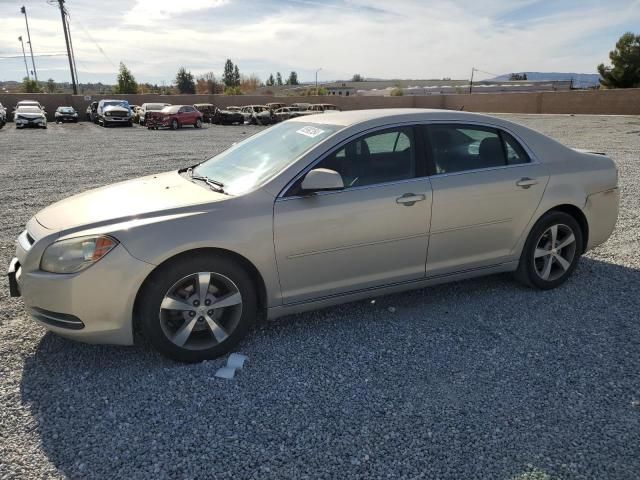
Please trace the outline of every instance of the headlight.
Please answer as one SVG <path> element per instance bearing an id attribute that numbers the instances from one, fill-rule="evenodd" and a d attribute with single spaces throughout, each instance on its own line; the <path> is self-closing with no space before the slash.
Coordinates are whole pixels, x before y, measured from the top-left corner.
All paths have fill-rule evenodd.
<path id="1" fill-rule="evenodd" d="M 118 243 L 116 240 L 108 236 L 87 236 L 55 242 L 45 249 L 41 260 L 40 267 L 41 270 L 53 273 L 75 273 L 84 270 L 101 259 L 115 247 Z"/>

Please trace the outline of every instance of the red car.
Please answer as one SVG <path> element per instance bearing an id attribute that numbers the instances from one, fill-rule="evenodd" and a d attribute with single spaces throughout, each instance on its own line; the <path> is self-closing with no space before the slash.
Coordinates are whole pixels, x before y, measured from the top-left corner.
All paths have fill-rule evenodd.
<path id="1" fill-rule="evenodd" d="M 148 129 L 157 129 L 161 127 L 168 127 L 175 130 L 189 124 L 197 128 L 202 128 L 203 114 L 190 105 L 173 105 L 166 107 L 159 111 L 148 111 L 145 120 Z"/>

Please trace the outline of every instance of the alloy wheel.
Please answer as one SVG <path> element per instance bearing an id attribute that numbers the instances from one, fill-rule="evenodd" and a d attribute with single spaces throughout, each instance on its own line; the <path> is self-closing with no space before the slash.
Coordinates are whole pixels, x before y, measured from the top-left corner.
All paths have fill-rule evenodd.
<path id="1" fill-rule="evenodd" d="M 191 350 L 200 350 L 207 349 L 222 343 L 231 335 L 238 325 L 242 314 L 242 296 L 236 284 L 226 276 L 212 272 L 199 272 L 184 277 L 176 282 L 166 293 L 160 306 L 159 317 L 162 330 L 168 340 L 180 348 Z"/>
<path id="2" fill-rule="evenodd" d="M 537 242 L 534 254 L 534 265 L 536 273 L 543 281 L 553 281 L 563 276 L 570 268 L 576 255 L 576 238 L 574 232 L 569 226 L 562 224 L 551 225 L 542 235 Z"/>

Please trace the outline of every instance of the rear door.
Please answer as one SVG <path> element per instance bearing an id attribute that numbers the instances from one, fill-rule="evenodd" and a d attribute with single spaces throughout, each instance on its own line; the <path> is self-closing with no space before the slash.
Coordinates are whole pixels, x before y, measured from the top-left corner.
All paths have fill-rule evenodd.
<path id="1" fill-rule="evenodd" d="M 517 259 L 518 253 L 514 249 L 540 202 L 548 180 L 545 169 L 512 134 L 501 129 L 473 124 L 434 124 L 426 127 L 426 137 L 434 172 L 431 181 L 433 192 L 433 205 L 430 241 L 427 264 L 427 276 L 432 276 L 491 266 Z"/>

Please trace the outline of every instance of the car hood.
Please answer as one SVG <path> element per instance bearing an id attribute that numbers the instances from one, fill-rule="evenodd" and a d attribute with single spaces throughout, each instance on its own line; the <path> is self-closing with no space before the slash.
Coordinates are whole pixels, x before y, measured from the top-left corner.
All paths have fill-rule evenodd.
<path id="1" fill-rule="evenodd" d="M 119 112 L 127 114 L 129 114 L 129 109 L 125 107 L 119 106 L 106 106 L 108 107 L 104 107 L 103 111 L 106 112 Z"/>
<path id="2" fill-rule="evenodd" d="M 30 113 L 20 112 L 16 112 L 16 116 L 19 116 L 25 118 L 41 118 L 45 116 L 44 113 Z"/>
<path id="3" fill-rule="evenodd" d="M 95 227 L 155 216 L 160 212 L 168 214 L 181 213 L 186 207 L 224 200 L 230 197 L 194 183 L 174 171 L 131 180 L 88 191 L 57 202 L 37 213 L 35 217 L 39 224 L 50 230 L 63 230 L 80 226 Z"/>

